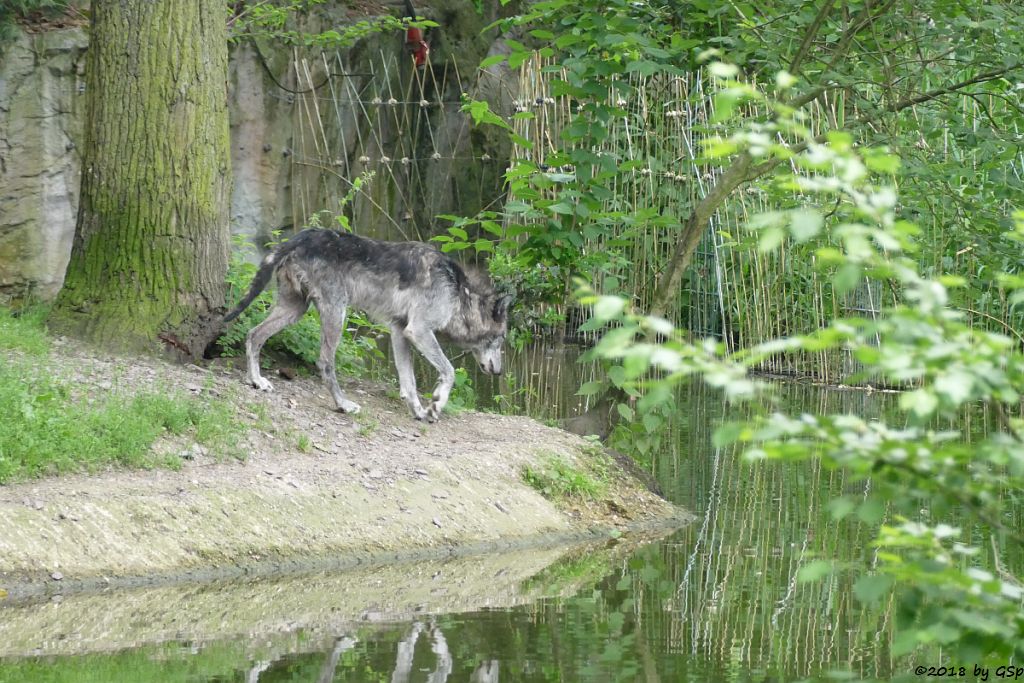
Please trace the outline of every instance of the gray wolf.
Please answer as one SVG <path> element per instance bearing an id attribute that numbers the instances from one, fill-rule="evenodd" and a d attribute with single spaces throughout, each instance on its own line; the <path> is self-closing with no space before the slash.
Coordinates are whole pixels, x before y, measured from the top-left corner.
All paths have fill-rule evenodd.
<path id="1" fill-rule="evenodd" d="M 335 353 L 344 327 L 348 305 L 358 308 L 391 330 L 391 343 L 402 397 L 416 419 L 434 422 L 440 417 L 454 383 L 455 372 L 434 334 L 440 332 L 461 348 L 471 351 L 484 372 L 497 375 L 502 372 L 502 347 L 507 331 L 507 317 L 511 296 L 499 296 L 482 277 L 468 275 L 453 259 L 427 244 L 416 242 L 390 243 L 329 230 L 306 229 L 282 244 L 264 258 L 247 293 L 238 306 L 224 317 L 225 324 L 235 318 L 262 292 L 276 271 L 278 283 L 276 299 L 266 319 L 247 333 L 246 342 L 248 381 L 263 392 L 273 390 L 270 382 L 261 376 L 259 362 L 260 349 L 271 336 L 300 319 L 311 303 L 319 310 L 321 325 L 321 348 L 317 365 L 339 412 L 356 413 L 361 409 L 340 390 L 335 373 Z M 430 404 L 424 409 L 417 393 L 410 344 L 417 349 L 440 374 Z"/>

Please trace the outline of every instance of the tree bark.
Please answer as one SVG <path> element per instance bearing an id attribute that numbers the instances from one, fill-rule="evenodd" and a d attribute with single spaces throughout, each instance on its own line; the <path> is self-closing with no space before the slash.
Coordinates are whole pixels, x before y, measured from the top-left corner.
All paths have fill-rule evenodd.
<path id="1" fill-rule="evenodd" d="M 676 245 L 664 272 L 660 278 L 652 300 L 651 314 L 663 317 L 678 295 L 681 279 L 689 265 L 711 218 L 733 191 L 748 179 L 748 173 L 753 161 L 752 157 L 745 152 L 739 155 L 692 210 L 676 241 Z"/>
<path id="2" fill-rule="evenodd" d="M 93 0 L 91 8 L 91 36 L 87 65 L 87 117 L 79 212 L 71 260 L 50 320 L 56 329 L 118 350 L 153 351 L 171 345 L 186 355 L 196 357 L 215 334 L 223 304 L 229 248 L 230 157 L 227 100 L 226 4 L 220 0 Z"/>

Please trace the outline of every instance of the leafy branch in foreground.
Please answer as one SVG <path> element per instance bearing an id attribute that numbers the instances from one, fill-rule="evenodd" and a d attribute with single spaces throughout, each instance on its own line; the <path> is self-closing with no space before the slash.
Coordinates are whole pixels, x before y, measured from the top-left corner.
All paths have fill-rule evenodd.
<path id="1" fill-rule="evenodd" d="M 717 444 L 742 443 L 747 458 L 758 460 L 819 460 L 828 467 L 844 469 L 852 479 L 872 482 L 867 495 L 841 497 L 831 505 L 836 517 L 854 516 L 877 527 L 875 560 L 855 586 L 855 595 L 866 602 L 894 595 L 898 606 L 893 655 L 909 654 L 919 647 L 940 646 L 963 662 L 991 662 L 1024 655 L 1024 590 L 1020 579 L 1000 565 L 998 554 L 984 566 L 980 549 L 960 542 L 960 530 L 947 521 L 952 511 L 988 527 L 993 548 L 1024 543 L 1023 531 L 1008 522 L 1024 491 L 1024 421 L 1020 416 L 1024 377 L 1024 353 L 1013 338 L 968 326 L 963 313 L 949 306 L 950 290 L 965 284 L 960 276 L 923 277 L 911 255 L 916 249 L 917 226 L 896 218 L 897 196 L 893 188 L 872 182 L 872 175 L 892 173 L 899 161 L 885 150 L 854 150 L 849 135 L 833 132 L 822 142 L 801 126 L 798 112 L 776 103 L 777 117 L 709 143 L 708 155 L 749 157 L 756 164 L 785 159 L 794 171 L 774 179 L 775 191 L 792 193 L 792 208 L 761 214 L 749 222 L 762 251 L 773 251 L 788 241 L 817 243 L 816 261 L 829 272 L 836 292 L 850 291 L 866 278 L 888 287 L 897 303 L 876 317 L 836 319 L 815 333 L 777 339 L 729 354 L 716 340 L 691 344 L 683 333 L 661 317 L 632 313 L 622 297 L 598 295 L 583 287 L 580 302 L 593 306 L 594 325 L 613 325 L 596 346 L 595 354 L 620 364 L 627 386 L 643 395 L 637 409 L 655 408 L 683 378 L 697 375 L 735 401 L 750 401 L 757 414 L 752 420 L 723 425 L 716 433 Z M 797 354 L 839 348 L 860 363 L 859 379 L 902 389 L 899 422 L 869 421 L 853 415 L 791 415 L 772 410 L 771 387 L 748 376 L 748 369 L 773 354 Z M 968 411 L 981 408 L 997 418 L 981 436 L 951 427 Z M 746 85 L 726 82 L 728 96 L 741 100 L 765 97 Z M 1018 213 L 1006 240 L 1024 241 L 1024 214 Z M 1019 299 L 1024 281 L 1007 273 L 1000 280 Z M 836 568 L 820 565 L 801 574 L 806 581 Z M 781 135 L 801 142 L 788 148 L 777 142 Z M 816 206 L 826 201 L 833 207 L 828 215 Z"/>

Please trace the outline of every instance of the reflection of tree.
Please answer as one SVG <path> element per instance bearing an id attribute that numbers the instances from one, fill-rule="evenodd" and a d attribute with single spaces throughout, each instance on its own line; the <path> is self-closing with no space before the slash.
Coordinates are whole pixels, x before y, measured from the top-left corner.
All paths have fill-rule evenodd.
<path id="1" fill-rule="evenodd" d="M 342 653 L 353 648 L 358 641 L 348 636 L 344 636 L 337 639 L 331 652 L 324 664 L 318 677 L 318 683 L 330 683 L 334 680 L 335 672 L 339 660 Z"/>
<path id="2" fill-rule="evenodd" d="M 470 676 L 470 683 L 498 683 L 499 679 L 499 660 L 487 660 L 480 663 Z"/>
<path id="3" fill-rule="evenodd" d="M 416 644 L 421 634 L 425 629 L 429 632 L 431 640 L 431 649 L 437 660 L 437 664 L 434 670 L 427 678 L 428 683 L 446 683 L 452 671 L 453 663 L 447 641 L 439 627 L 433 621 L 427 626 L 420 622 L 414 622 L 408 634 L 400 640 L 397 647 L 396 660 L 390 683 L 408 683 L 412 669 Z"/>
<path id="4" fill-rule="evenodd" d="M 395 666 L 391 678 L 391 683 L 407 683 L 412 669 L 415 645 L 424 626 L 421 622 L 414 622 L 409 633 L 402 639 L 398 642 Z"/>
<path id="5" fill-rule="evenodd" d="M 273 660 L 260 660 L 254 662 L 250 668 L 246 671 L 246 683 L 258 683 L 260 674 L 268 669 L 273 664 Z"/>
<path id="6" fill-rule="evenodd" d="M 443 634 L 436 624 L 431 624 L 430 631 L 432 640 L 431 649 L 437 657 L 438 662 L 437 667 L 433 673 L 428 677 L 428 683 L 445 683 L 450 675 L 453 665 L 452 659 L 447 642 Z"/>

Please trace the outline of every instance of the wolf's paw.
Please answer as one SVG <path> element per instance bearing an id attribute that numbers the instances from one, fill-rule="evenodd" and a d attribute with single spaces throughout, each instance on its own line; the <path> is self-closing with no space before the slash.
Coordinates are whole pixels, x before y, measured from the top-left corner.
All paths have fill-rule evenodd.
<path id="1" fill-rule="evenodd" d="M 434 423 L 439 419 L 443 409 L 438 403 L 437 401 L 432 401 L 426 411 L 425 418 L 427 422 Z"/>
<path id="2" fill-rule="evenodd" d="M 355 414 L 359 413 L 361 409 L 360 405 L 346 399 L 342 399 L 337 407 L 338 412 L 349 414 Z"/>
<path id="3" fill-rule="evenodd" d="M 259 376 L 254 379 L 251 382 L 255 388 L 265 392 L 273 392 L 273 385 L 266 379 L 261 376 Z"/>

